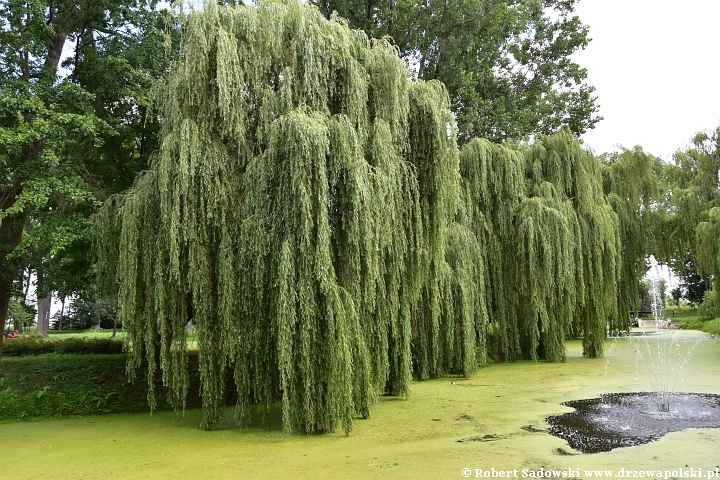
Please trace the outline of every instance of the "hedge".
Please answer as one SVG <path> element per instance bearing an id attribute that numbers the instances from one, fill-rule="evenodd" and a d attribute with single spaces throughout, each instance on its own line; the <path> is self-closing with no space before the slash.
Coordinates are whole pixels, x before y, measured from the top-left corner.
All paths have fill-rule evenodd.
<path id="1" fill-rule="evenodd" d="M 22 337 L 11 339 L 4 339 L 2 353 L 4 357 L 31 356 L 51 353 L 68 354 L 118 354 L 123 352 L 123 342 L 120 340 L 105 338 L 67 338 L 59 340 L 47 340 L 33 336 L 20 336 Z"/>

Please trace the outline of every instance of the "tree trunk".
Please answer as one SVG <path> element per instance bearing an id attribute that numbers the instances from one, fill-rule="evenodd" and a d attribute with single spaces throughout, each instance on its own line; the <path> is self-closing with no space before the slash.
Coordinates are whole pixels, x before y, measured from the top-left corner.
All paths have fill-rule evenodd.
<path id="1" fill-rule="evenodd" d="M 57 32 L 49 46 L 48 54 L 45 60 L 43 69 L 44 73 L 50 81 L 54 82 L 62 52 L 67 36 L 67 34 L 62 32 Z"/>
<path id="2" fill-rule="evenodd" d="M 13 278 L 15 278 L 15 273 L 8 260 L 8 257 L 21 242 L 24 224 L 24 220 L 16 217 L 4 217 L 0 226 L 0 331 L 4 331 L 6 324 L 8 311 L 12 290 Z M 18 187 L 10 198 L 6 199 L 2 206 L 3 211 L 14 203 L 15 194 L 19 194 L 20 187 Z M 2 355 L 3 336 L 0 336 L 0 359 Z"/>
<path id="3" fill-rule="evenodd" d="M 38 316 L 37 323 L 36 332 L 44 337 L 48 337 L 50 314 L 51 303 L 52 295 L 49 291 L 45 297 L 39 297 L 37 302 L 38 308 Z"/>
<path id="4" fill-rule="evenodd" d="M 64 311 L 65 301 L 66 297 L 64 295 L 61 299 L 61 309 L 58 326 L 58 331 L 62 331 L 63 325 L 63 321 Z"/>
<path id="5" fill-rule="evenodd" d="M 0 275 L 0 330 L 4 333 L 5 328 L 10 298 L 10 290 L 13 282 L 6 280 L 3 275 Z M 4 335 L 0 335 L 0 360 L 2 357 L 2 348 Z"/>
<path id="6" fill-rule="evenodd" d="M 23 288 L 24 288 L 22 297 L 21 299 L 23 308 L 26 308 L 27 304 L 27 299 L 29 294 L 29 290 L 32 283 L 32 271 L 29 266 L 28 268 L 23 269 L 22 278 L 23 279 L 22 284 Z M 23 326 L 19 324 L 17 318 L 15 321 L 14 329 L 21 330 Z"/>
<path id="7" fill-rule="evenodd" d="M 94 309 L 97 322 L 95 326 L 95 330 L 99 332 L 101 328 L 101 316 L 100 307 L 101 309 L 98 293 L 97 285 L 94 285 L 93 290 L 94 288 L 95 300 L 95 305 Z"/>

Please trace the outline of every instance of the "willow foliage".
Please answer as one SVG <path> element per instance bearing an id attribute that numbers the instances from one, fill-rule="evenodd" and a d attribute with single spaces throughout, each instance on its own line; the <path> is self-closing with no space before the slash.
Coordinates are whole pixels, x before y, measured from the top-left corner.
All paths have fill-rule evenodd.
<path id="1" fill-rule="evenodd" d="M 258 7 L 224 8 L 211 2 L 188 19 L 182 64 L 159 89 L 159 112 L 163 120 L 162 145 L 151 168 L 128 194 L 110 201 L 97 220 L 102 236 L 97 244 L 106 273 L 117 278 L 123 323 L 128 326 L 132 368 L 147 357 L 151 374 L 159 368 L 177 406 L 182 405 L 186 389 L 185 323 L 191 318 L 198 332 L 205 428 L 222 426 L 226 371 L 233 371 L 237 389 L 239 422 L 245 421 L 251 404 L 282 400 L 285 429 L 312 433 L 351 428 L 354 414 L 367 416 L 369 405 L 382 393 L 407 394 L 413 366 L 411 355 L 412 316 L 434 264 L 427 261 L 426 245 L 442 231 L 449 198 L 447 174 L 443 161 L 456 155 L 446 94 L 440 84 L 411 84 L 396 50 L 385 41 L 373 41 L 338 20 L 327 21 L 315 9 L 293 4 L 264 3 Z M 422 192 L 418 178 L 434 179 L 436 186 Z"/>
<path id="2" fill-rule="evenodd" d="M 622 249 L 621 254 L 621 271 L 617 293 L 618 305 L 618 314 L 610 323 L 610 328 L 614 333 L 631 328 L 629 312 L 638 310 L 639 306 L 638 284 L 646 271 L 645 257 L 657 244 L 655 237 L 659 228 L 660 218 L 656 210 L 660 193 L 659 178 L 656 170 L 660 160 L 644 152 L 637 146 L 634 150 L 625 150 L 606 159 L 603 168 L 604 189 L 610 203 L 618 218 Z"/>
<path id="3" fill-rule="evenodd" d="M 712 287 L 715 293 L 720 291 L 720 207 L 713 207 L 709 210 L 707 221 L 699 223 L 696 228 L 696 241 L 699 246 L 696 254 L 703 269 L 711 275 L 712 281 Z"/>
<path id="4" fill-rule="evenodd" d="M 232 372 L 237 390 L 237 419 L 242 425 L 254 405 L 281 401 L 286 430 L 316 433 L 351 428 L 354 416 L 368 416 L 370 406 L 381 393 L 407 395 L 412 377 L 427 378 L 453 372 L 469 375 L 485 358 L 489 333 L 497 334 L 507 358 L 564 358 L 563 339 L 572 332 L 584 335 L 588 355 L 601 353 L 599 339 L 615 306 L 617 220 L 604 198 L 593 159 L 567 133 L 546 139 L 525 152 L 474 140 L 459 153 L 446 88 L 438 82 L 412 82 L 397 51 L 385 40 L 370 40 L 338 19 L 326 20 L 316 9 L 289 2 L 230 8 L 209 1 L 203 11 L 189 15 L 181 63 L 158 90 L 158 112 L 162 120 L 162 143 L 150 168 L 126 194 L 111 199 L 96 218 L 99 235 L 96 244 L 104 288 L 119 296 L 122 321 L 128 332 L 131 371 L 147 359 L 150 380 L 158 369 L 176 407 L 181 408 L 187 393 L 186 323 L 191 319 L 197 331 L 205 428 L 223 426 L 226 376 Z"/>
<path id="5" fill-rule="evenodd" d="M 521 198 L 524 178 L 524 157 L 520 152 L 493 144 L 485 140 L 474 139 L 463 147 L 460 154 L 460 167 L 462 178 L 462 206 L 459 221 L 473 231 L 482 249 L 482 256 L 485 267 L 482 277 L 478 281 L 484 287 L 487 316 L 492 323 L 492 330 L 506 359 L 513 360 L 521 357 L 519 338 L 516 286 L 510 279 L 515 278 L 516 260 L 514 249 L 514 213 Z"/>
<path id="6" fill-rule="evenodd" d="M 503 357 L 510 360 L 521 358 L 544 358 L 556 361 L 565 359 L 563 341 L 570 336 L 583 336 L 586 355 L 600 356 L 607 323 L 616 317 L 616 292 L 619 273 L 620 243 L 617 217 L 604 196 L 597 159 L 582 149 L 572 136 L 564 132 L 540 140 L 530 147 L 520 150 L 498 146 L 482 140 L 474 140 L 464 146 L 460 155 L 463 180 L 463 207 L 460 220 L 474 232 L 482 246 L 485 269 L 484 282 L 488 321 L 487 332 L 493 335 Z"/>
<path id="7" fill-rule="evenodd" d="M 475 311 L 479 314 L 485 309 L 481 304 L 477 310 L 473 292 L 480 286 L 475 279 L 475 270 L 482 271 L 483 265 L 474 261 L 472 267 L 466 264 L 472 258 L 479 258 L 476 251 L 479 247 L 471 236 L 452 223 L 458 208 L 460 175 L 458 153 L 453 130 L 454 126 L 445 89 L 441 83 L 433 82 L 414 84 L 410 94 L 410 159 L 417 173 L 422 218 L 423 252 L 419 269 L 422 278 L 420 298 L 413 311 L 413 356 L 417 373 L 420 379 L 438 376 L 451 371 L 461 371 L 468 375 L 476 363 L 475 334 L 469 337 L 470 328 L 474 333 Z M 464 345 L 461 350 L 456 350 L 456 345 Z"/>
<path id="8" fill-rule="evenodd" d="M 699 272 L 711 278 L 713 290 L 717 292 L 720 288 L 720 250 L 718 233 L 720 226 L 720 127 L 711 132 L 701 132 L 695 135 L 692 146 L 674 155 L 675 165 L 666 167 L 669 171 L 668 176 L 672 186 L 671 202 L 674 215 L 667 215 L 668 219 L 663 226 L 663 244 L 665 256 L 680 263 L 688 251 Z"/>
<path id="9" fill-rule="evenodd" d="M 591 154 L 582 149 L 578 142 L 565 131 L 551 137 L 547 137 L 533 145 L 527 155 L 528 167 L 535 185 L 545 182 L 552 182 L 560 199 L 570 202 L 577 218 L 577 241 L 564 247 L 575 260 L 575 294 L 578 300 L 578 312 L 572 323 L 572 334 L 583 338 L 584 354 L 591 357 L 600 356 L 603 351 L 603 341 L 607 332 L 607 324 L 617 317 L 617 288 L 621 270 L 621 248 L 618 219 L 607 200 L 602 188 L 601 165 Z"/>

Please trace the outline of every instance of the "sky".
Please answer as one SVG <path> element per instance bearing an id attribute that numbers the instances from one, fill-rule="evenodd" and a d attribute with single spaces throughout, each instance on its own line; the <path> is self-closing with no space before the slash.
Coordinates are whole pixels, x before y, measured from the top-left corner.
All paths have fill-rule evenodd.
<path id="1" fill-rule="evenodd" d="M 680 2 L 660 2 L 656 0 L 579 0 L 575 10 L 581 21 L 589 27 L 591 41 L 586 49 L 575 54 L 572 58 L 588 71 L 588 82 L 596 87 L 595 93 L 603 120 L 581 137 L 596 154 L 640 145 L 647 152 L 669 162 L 676 150 L 687 147 L 696 132 L 714 130 L 720 123 L 720 67 L 718 47 L 720 43 L 720 0 L 684 0 Z"/>

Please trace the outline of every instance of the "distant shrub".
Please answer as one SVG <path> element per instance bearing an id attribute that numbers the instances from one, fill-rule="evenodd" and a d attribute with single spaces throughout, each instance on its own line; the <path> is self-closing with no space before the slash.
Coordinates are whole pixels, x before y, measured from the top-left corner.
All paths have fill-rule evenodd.
<path id="1" fill-rule="evenodd" d="M 2 353 L 4 357 L 17 356 L 40 355 L 42 354 L 53 353 L 55 347 L 53 342 L 46 341 L 41 338 L 36 338 L 33 336 L 23 336 L 13 339 L 5 339 L 3 342 L 3 349 Z"/>
<path id="2" fill-rule="evenodd" d="M 704 322 L 702 326 L 702 330 L 708 333 L 715 335 L 720 335 L 720 318 L 716 318 L 716 319 Z"/>
<path id="3" fill-rule="evenodd" d="M 700 305 L 698 310 L 699 314 L 699 320 L 704 321 L 720 317 L 720 303 L 718 300 L 717 292 L 708 290 L 704 294 L 703 301 Z"/>
<path id="4" fill-rule="evenodd" d="M 123 345 L 122 341 L 113 339 L 98 339 L 76 338 L 69 338 L 53 342 L 57 345 L 56 353 L 73 354 L 113 354 L 122 353 Z"/>
<path id="5" fill-rule="evenodd" d="M 685 318 L 677 319 L 678 328 L 686 330 L 702 330 L 702 322 L 696 317 L 689 317 Z"/>

